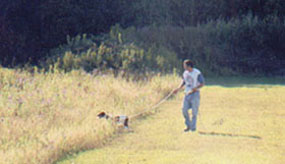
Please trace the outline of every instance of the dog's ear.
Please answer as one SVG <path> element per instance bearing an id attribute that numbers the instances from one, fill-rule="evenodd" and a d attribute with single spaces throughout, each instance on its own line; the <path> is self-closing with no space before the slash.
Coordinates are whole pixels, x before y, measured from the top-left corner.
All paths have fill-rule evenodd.
<path id="1" fill-rule="evenodd" d="M 98 118 L 102 118 L 106 116 L 106 113 L 104 112 L 100 112 L 97 116 Z"/>

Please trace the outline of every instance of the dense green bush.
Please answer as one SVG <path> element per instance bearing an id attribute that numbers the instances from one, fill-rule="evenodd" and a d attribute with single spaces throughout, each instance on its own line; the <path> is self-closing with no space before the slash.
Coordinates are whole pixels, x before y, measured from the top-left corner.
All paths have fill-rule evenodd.
<path id="1" fill-rule="evenodd" d="M 181 27 L 173 26 L 151 26 L 138 29 L 130 28 L 123 30 L 123 40 L 132 41 L 141 47 L 146 48 L 153 46 L 163 47 L 169 51 L 175 53 L 178 59 L 184 59 L 189 58 L 195 61 L 199 67 L 209 74 L 231 75 L 240 73 L 245 74 L 254 74 L 273 75 L 282 73 L 279 68 L 285 68 L 285 55 L 284 57 L 285 48 L 284 44 L 285 38 L 285 21 L 281 20 L 276 17 L 271 17 L 263 20 L 251 15 L 248 15 L 240 19 L 232 19 L 227 21 L 223 19 L 219 19 L 215 21 L 210 21 L 204 24 L 200 24 L 196 26 Z"/>
<path id="2" fill-rule="evenodd" d="M 148 48 L 144 49 L 131 42 L 125 42 L 122 38 L 121 29 L 116 26 L 111 31 L 109 35 L 103 35 L 99 37 L 83 35 L 79 35 L 74 38 L 67 37 L 67 44 L 62 45 L 58 48 L 51 50 L 49 57 L 43 61 L 41 65 L 46 69 L 50 69 L 50 67 L 66 71 L 70 71 L 73 69 L 83 69 L 88 72 L 94 71 L 94 69 L 103 71 L 108 69 L 112 69 L 116 72 L 120 71 L 136 73 L 145 73 L 150 71 L 163 72 L 170 72 L 181 63 L 177 58 L 176 54 L 161 46 L 161 47 L 152 46 Z"/>
<path id="3" fill-rule="evenodd" d="M 285 22 L 273 17 L 261 20 L 251 14 L 240 19 L 234 19 L 228 20 L 220 19 L 195 26 L 182 27 L 174 26 L 151 26 L 140 28 L 132 27 L 124 29 L 117 25 L 112 27 L 109 35 L 93 36 L 84 35 L 73 38 L 67 37 L 67 44 L 61 46 L 51 51 L 50 56 L 43 65 L 53 65 L 66 71 L 73 69 L 83 69 L 90 72 L 94 69 L 100 69 L 102 70 L 112 68 L 116 70 L 121 70 L 135 72 L 144 72 L 148 71 L 167 72 L 173 71 L 174 68 L 181 72 L 182 70 L 181 64 L 183 59 L 192 59 L 203 72 L 207 75 L 225 75 L 248 74 L 271 75 L 282 75 L 285 71 L 279 68 L 285 68 L 285 57 L 283 53 L 285 50 L 284 44 L 285 38 Z"/>

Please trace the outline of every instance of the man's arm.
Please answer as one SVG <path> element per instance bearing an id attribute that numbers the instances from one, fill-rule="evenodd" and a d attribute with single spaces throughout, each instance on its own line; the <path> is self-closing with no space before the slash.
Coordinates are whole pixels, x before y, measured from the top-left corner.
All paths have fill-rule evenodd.
<path id="1" fill-rule="evenodd" d="M 183 79 L 182 81 L 178 88 L 177 88 L 172 92 L 175 94 L 180 90 L 182 89 L 185 84 L 185 81 Z"/>

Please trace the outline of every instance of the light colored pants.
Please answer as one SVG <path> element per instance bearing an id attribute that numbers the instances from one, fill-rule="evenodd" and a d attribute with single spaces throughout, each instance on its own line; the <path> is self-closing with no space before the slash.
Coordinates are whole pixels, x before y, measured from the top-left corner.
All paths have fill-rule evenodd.
<path id="1" fill-rule="evenodd" d="M 196 126 L 198 111 L 200 103 L 200 92 L 198 91 L 199 92 L 194 92 L 194 93 L 189 95 L 185 95 L 184 99 L 183 104 L 182 112 L 185 119 L 185 122 L 186 126 L 192 130 L 196 130 Z M 190 120 L 188 110 L 191 109 L 192 109 L 192 121 Z"/>

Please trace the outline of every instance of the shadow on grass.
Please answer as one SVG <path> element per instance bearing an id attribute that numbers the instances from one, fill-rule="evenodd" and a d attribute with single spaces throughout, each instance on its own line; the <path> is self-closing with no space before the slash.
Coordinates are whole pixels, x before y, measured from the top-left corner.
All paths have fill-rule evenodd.
<path id="1" fill-rule="evenodd" d="M 211 77 L 207 78 L 206 76 L 206 85 L 210 86 L 213 85 L 221 86 L 226 87 L 242 87 L 257 88 L 255 87 L 261 88 L 265 87 L 268 85 L 280 85 L 284 86 L 285 84 L 285 77 L 245 77 L 238 76 L 234 77 Z"/>
<path id="2" fill-rule="evenodd" d="M 228 133 L 212 132 L 207 132 L 199 131 L 200 136 L 201 135 L 214 136 L 232 137 L 239 137 L 248 138 L 260 140 L 263 139 L 259 136 L 253 135 L 248 135 L 236 134 Z"/>

